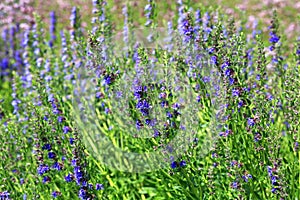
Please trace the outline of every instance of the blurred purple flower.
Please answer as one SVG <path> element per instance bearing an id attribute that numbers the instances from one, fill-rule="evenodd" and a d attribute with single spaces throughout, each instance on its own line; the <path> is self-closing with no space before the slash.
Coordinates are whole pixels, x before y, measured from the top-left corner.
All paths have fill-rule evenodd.
<path id="1" fill-rule="evenodd" d="M 103 190 L 104 188 L 103 184 L 96 183 L 98 184 L 95 185 L 95 189 L 98 190 Z"/>

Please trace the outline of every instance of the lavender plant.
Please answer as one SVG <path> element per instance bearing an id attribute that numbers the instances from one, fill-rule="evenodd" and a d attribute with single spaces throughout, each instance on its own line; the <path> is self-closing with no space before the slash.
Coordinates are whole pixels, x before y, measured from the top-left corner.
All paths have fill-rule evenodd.
<path id="1" fill-rule="evenodd" d="M 206 199 L 299 199 L 299 86 L 300 48 L 299 39 L 295 41 L 294 50 L 287 51 L 285 38 L 283 34 L 275 11 L 269 29 L 270 37 L 265 41 L 257 29 L 248 39 L 243 29 L 239 29 L 231 17 L 205 7 L 193 9 L 188 2 L 178 1 L 175 7 L 176 16 L 173 21 L 165 22 L 166 28 L 158 28 L 158 2 L 148 0 L 142 20 L 137 20 L 143 28 L 136 28 L 130 3 L 123 6 L 123 34 L 119 35 L 109 14 L 110 1 L 93 0 L 93 29 L 86 32 L 81 27 L 80 10 L 75 6 L 70 12 L 70 29 L 58 32 L 55 12 L 51 12 L 49 28 L 36 13 L 33 25 L 23 31 L 17 25 L 3 31 L 0 50 L 0 120 L 1 124 L 0 145 L 0 199 Z"/>

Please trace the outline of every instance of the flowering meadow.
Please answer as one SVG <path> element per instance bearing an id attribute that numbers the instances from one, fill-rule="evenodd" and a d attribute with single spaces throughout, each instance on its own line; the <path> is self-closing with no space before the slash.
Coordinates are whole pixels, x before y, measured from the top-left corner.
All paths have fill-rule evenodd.
<path id="1" fill-rule="evenodd" d="M 196 6 L 187 1 L 180 0 L 172 2 L 173 16 L 167 20 L 162 17 L 164 2 L 149 0 L 139 16 L 129 2 L 119 3 L 123 11 L 116 18 L 110 10 L 114 1 L 94 0 L 88 2 L 93 7 L 90 22 L 84 22 L 80 15 L 86 11 L 74 6 L 69 12 L 69 25 L 59 24 L 55 10 L 49 13 L 49 23 L 45 23 L 37 12 L 32 14 L 33 18 L 21 25 L 10 20 L 10 26 L 3 28 L 0 43 L 0 200 L 39 199 L 181 199 L 287 199 L 296 200 L 300 198 L 300 154 L 299 150 L 300 130 L 300 91 L 300 34 L 296 31 L 290 35 L 299 35 L 291 39 L 286 37 L 276 10 L 272 11 L 272 18 L 264 32 L 255 21 L 251 28 L 219 9 L 203 6 Z M 83 23 L 92 25 L 84 27 Z"/>

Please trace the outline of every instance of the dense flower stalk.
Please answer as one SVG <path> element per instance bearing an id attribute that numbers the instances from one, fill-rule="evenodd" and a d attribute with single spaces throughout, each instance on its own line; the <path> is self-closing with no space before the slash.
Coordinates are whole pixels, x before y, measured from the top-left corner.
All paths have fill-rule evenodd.
<path id="1" fill-rule="evenodd" d="M 54 42 L 56 41 L 56 25 L 57 21 L 55 11 L 51 11 L 50 14 L 50 37 L 49 46 L 52 47 Z"/>

